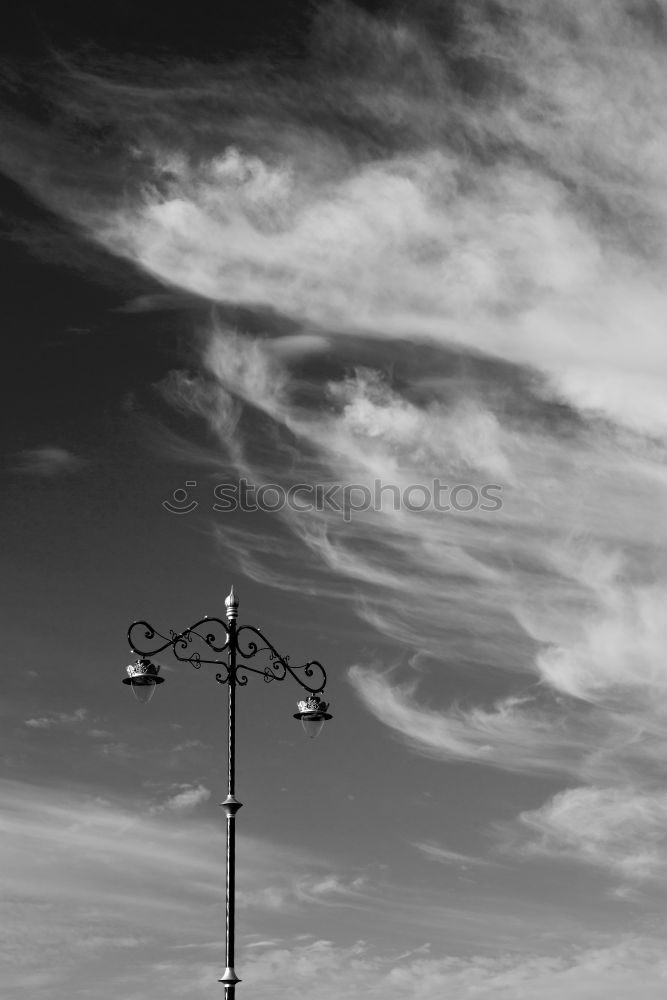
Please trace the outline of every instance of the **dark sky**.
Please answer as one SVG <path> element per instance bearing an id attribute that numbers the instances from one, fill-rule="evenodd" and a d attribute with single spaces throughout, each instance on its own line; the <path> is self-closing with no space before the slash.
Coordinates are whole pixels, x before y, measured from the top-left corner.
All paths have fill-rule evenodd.
<path id="1" fill-rule="evenodd" d="M 229 0 L 223 4 L 190 3 L 186 12 L 182 7 L 150 3 L 119 2 L 106 8 L 84 3 L 28 3 L 9 12 L 5 22 L 3 49 L 27 56 L 39 56 L 52 47 L 70 50 L 76 46 L 97 44 L 115 52 L 153 54 L 166 48 L 191 56 L 208 55 L 216 57 L 244 51 L 270 50 L 275 46 L 277 51 L 296 54 L 303 50 L 303 35 L 308 29 L 312 7 L 310 2 L 287 0 L 278 4 L 251 0 Z"/>

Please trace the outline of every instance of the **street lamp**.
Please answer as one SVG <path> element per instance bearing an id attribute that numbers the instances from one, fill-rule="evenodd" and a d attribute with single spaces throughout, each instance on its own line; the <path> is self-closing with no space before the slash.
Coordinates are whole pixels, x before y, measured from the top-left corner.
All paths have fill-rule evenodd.
<path id="1" fill-rule="evenodd" d="M 122 682 L 131 687 L 139 701 L 146 704 L 164 679 L 159 676 L 159 666 L 151 662 L 150 657 L 169 648 L 177 660 L 191 664 L 197 670 L 205 663 L 225 668 L 214 676 L 217 683 L 228 685 L 228 794 L 222 805 L 226 815 L 226 968 L 219 982 L 224 985 L 226 1000 L 234 1000 L 236 984 L 241 981 L 234 970 L 235 860 L 235 817 L 242 804 L 234 795 L 235 769 L 235 689 L 248 683 L 247 672 L 259 674 L 267 682 L 284 680 L 288 674 L 308 692 L 308 698 L 298 702 L 298 711 L 295 715 L 310 738 L 317 736 L 325 722 L 333 717 L 328 712 L 328 704 L 319 696 L 326 686 L 326 673 L 319 661 L 310 661 L 299 666 L 291 666 L 288 656 L 281 655 L 256 626 L 237 626 L 239 601 L 232 588 L 225 602 L 227 620 L 205 617 L 179 633 L 169 630 L 168 638 L 145 621 L 133 622 L 128 631 L 128 641 L 138 660 L 126 668 L 127 676 Z M 261 653 L 268 653 L 269 661 L 262 669 L 243 663 L 237 665 L 237 655 L 246 661 Z M 165 642 L 152 648 L 141 648 L 140 644 L 157 639 Z M 203 653 L 226 654 L 226 658 L 205 658 L 197 647 L 198 643 Z M 240 639 L 242 633 L 250 633 L 255 637 Z"/>

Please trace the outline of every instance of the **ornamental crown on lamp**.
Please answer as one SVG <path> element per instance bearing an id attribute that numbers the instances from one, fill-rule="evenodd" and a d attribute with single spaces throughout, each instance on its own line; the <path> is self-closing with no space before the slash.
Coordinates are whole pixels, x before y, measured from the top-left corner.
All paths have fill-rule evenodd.
<path id="1" fill-rule="evenodd" d="M 327 712 L 329 705 L 316 695 L 311 695 L 306 699 L 298 702 L 298 708 L 300 713 L 316 713 L 318 714 Z"/>
<path id="2" fill-rule="evenodd" d="M 159 665 L 154 664 L 146 658 L 141 657 L 125 668 L 129 678 L 150 677 L 157 677 L 160 669 Z"/>

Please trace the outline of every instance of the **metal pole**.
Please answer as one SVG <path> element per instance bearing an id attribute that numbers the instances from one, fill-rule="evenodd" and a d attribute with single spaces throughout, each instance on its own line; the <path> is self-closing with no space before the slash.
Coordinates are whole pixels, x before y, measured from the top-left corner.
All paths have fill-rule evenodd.
<path id="1" fill-rule="evenodd" d="M 226 601 L 229 636 L 228 689 L 228 796 L 222 804 L 226 814 L 226 966 L 224 974 L 219 981 L 225 986 L 225 1000 L 234 1000 L 236 984 L 241 981 L 236 974 L 234 967 L 235 870 L 235 815 L 242 804 L 234 796 L 235 776 L 235 699 L 236 677 L 236 618 L 238 614 L 238 601 L 234 598 L 233 589 Z"/>

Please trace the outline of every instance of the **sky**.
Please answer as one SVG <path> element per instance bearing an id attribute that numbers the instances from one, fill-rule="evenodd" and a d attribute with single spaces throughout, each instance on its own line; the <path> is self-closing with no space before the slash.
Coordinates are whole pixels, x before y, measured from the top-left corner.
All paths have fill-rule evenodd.
<path id="1" fill-rule="evenodd" d="M 8 1000 L 200 1000 L 219 995 L 224 962 L 224 812 L 226 788 L 226 693 L 214 673 L 156 655 L 165 682 L 145 706 L 120 682 L 133 657 L 125 635 L 137 618 L 178 633 L 204 616 L 221 616 L 232 583 L 240 600 L 239 623 L 260 627 L 291 663 L 323 662 L 332 719 L 312 742 L 292 717 L 303 689 L 252 675 L 237 697 L 237 971 L 239 1000 L 273 1000 L 289 989 L 311 1000 L 397 996 L 400 1000 L 617 1000 L 664 997 L 667 899 L 667 615 L 667 339 L 667 59 L 667 0 L 419 0 L 403 3 L 232 0 L 174 10 L 121 0 L 111 6 L 30 2 L 9 16 L 0 46 L 0 212 L 5 356 L 2 494 L 5 670 L 0 712 L 0 974 Z"/>

